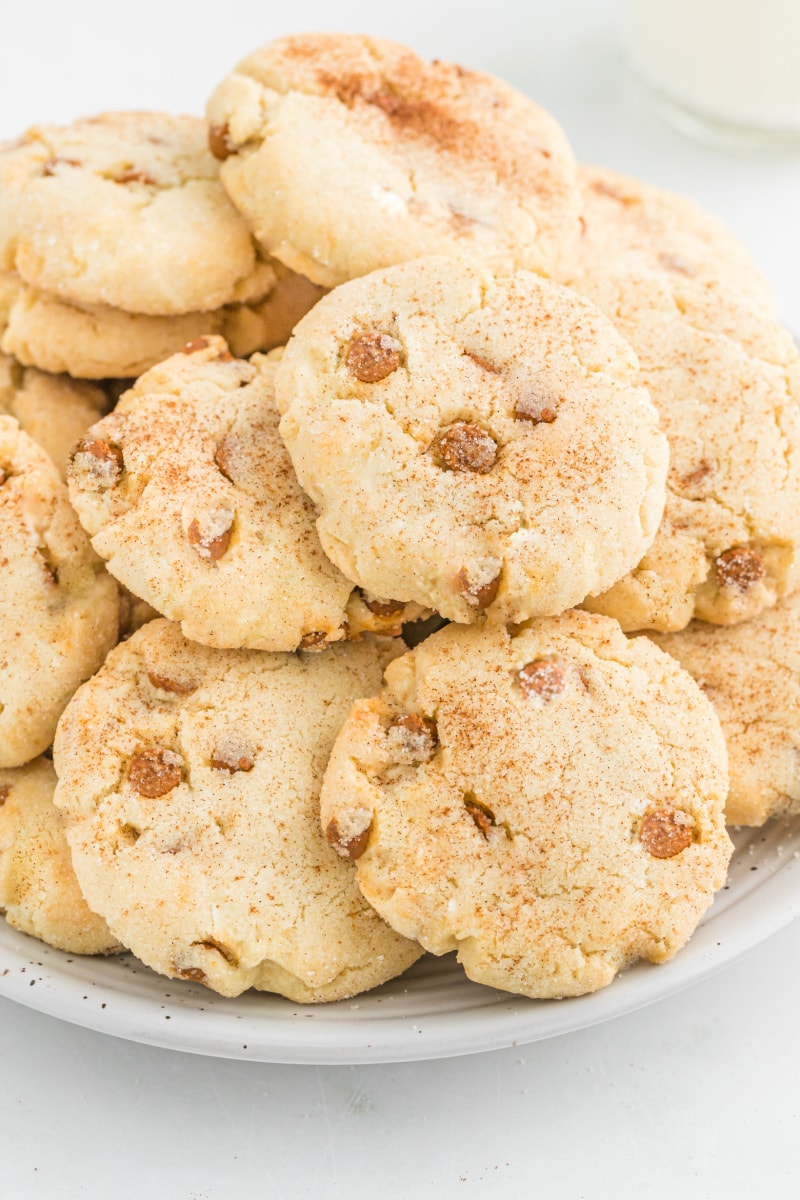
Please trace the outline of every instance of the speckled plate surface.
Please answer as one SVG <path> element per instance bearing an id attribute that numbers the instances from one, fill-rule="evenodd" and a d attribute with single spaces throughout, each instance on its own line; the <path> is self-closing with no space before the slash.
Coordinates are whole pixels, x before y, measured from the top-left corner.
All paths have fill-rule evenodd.
<path id="1" fill-rule="evenodd" d="M 282 1063 L 337 1064 L 402 1061 L 458 1055 L 527 1043 L 585 1027 L 623 1014 L 667 996 L 706 977 L 800 915 L 800 822 L 774 822 L 762 830 L 744 830 L 735 835 L 736 849 L 727 884 L 690 943 L 670 963 L 660 966 L 639 963 L 599 993 L 565 1001 L 529 1001 L 468 982 L 451 954 L 439 960 L 428 955 L 401 978 L 353 1000 L 322 1006 L 299 1006 L 281 998 L 252 992 L 231 1001 L 200 987 L 163 978 L 127 956 L 104 959 L 74 957 L 55 951 L 0 923 L 0 993 L 32 1008 L 98 1031 L 149 1044 L 208 1055 Z"/>

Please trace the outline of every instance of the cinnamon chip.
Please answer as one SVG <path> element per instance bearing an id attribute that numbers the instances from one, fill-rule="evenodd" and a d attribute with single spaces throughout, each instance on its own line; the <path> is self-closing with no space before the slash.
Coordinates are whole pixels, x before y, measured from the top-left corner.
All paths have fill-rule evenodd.
<path id="1" fill-rule="evenodd" d="M 329 823 L 326 829 L 326 838 L 329 844 L 334 847 L 341 856 L 353 861 L 361 857 L 366 850 L 371 829 L 371 823 L 354 837 L 349 839 L 343 838 L 335 817 Z"/>
<path id="2" fill-rule="evenodd" d="M 180 695 L 187 695 L 196 690 L 196 684 L 191 682 L 183 682 L 157 673 L 148 669 L 147 674 L 149 680 L 152 686 L 160 690 Z"/>
<path id="3" fill-rule="evenodd" d="M 106 490 L 116 485 L 122 475 L 124 467 L 123 453 L 118 446 L 100 439 L 87 438 L 79 443 L 71 457 L 69 472 L 72 476 L 80 475 L 82 485 L 95 490 Z"/>
<path id="4" fill-rule="evenodd" d="M 692 843 L 692 818 L 680 810 L 659 809 L 651 812 L 644 817 L 639 832 L 639 840 L 646 851 L 654 857 L 664 859 L 675 857 Z"/>
<path id="5" fill-rule="evenodd" d="M 357 336 L 349 343 L 345 360 L 348 369 L 360 382 L 371 383 L 379 382 L 390 375 L 400 366 L 402 344 L 390 335 L 376 331 Z"/>
<path id="6" fill-rule="evenodd" d="M 393 756 L 397 761 L 415 763 L 425 761 L 431 757 L 438 743 L 438 734 L 436 724 L 432 719 L 413 714 L 399 715 L 393 719 L 387 731 L 387 737 Z"/>
<path id="7" fill-rule="evenodd" d="M 460 568 L 456 581 L 458 590 L 470 604 L 482 609 L 489 608 L 498 595 L 500 583 L 500 572 L 484 581 L 480 578 L 473 580 L 469 575 L 466 568 Z"/>
<path id="8" fill-rule="evenodd" d="M 230 141 L 228 123 L 220 125 L 210 125 L 208 132 L 208 143 L 210 151 L 218 160 L 223 161 L 235 151 Z"/>
<path id="9" fill-rule="evenodd" d="M 479 802 L 472 794 L 464 797 L 464 806 L 485 840 L 488 840 L 490 829 L 496 826 L 496 818 L 489 808 Z"/>
<path id="10" fill-rule="evenodd" d="M 717 585 L 721 588 L 734 588 L 743 592 L 764 579 L 766 572 L 762 556 L 750 547 L 745 546 L 727 550 L 716 559 L 715 570 Z"/>
<path id="11" fill-rule="evenodd" d="M 148 798 L 158 798 L 165 795 L 179 785 L 182 778 L 181 759 L 172 751 L 160 748 L 142 748 L 135 753 L 131 762 L 128 775 L 129 783 L 139 794 Z"/>
<path id="12" fill-rule="evenodd" d="M 566 689 L 567 683 L 567 674 L 564 667 L 556 661 L 545 659 L 533 660 L 518 672 L 519 685 L 523 694 L 526 698 L 537 697 L 545 703 L 552 701 Z"/>
<path id="13" fill-rule="evenodd" d="M 207 517 L 202 528 L 198 519 L 194 517 L 187 530 L 187 540 L 200 557 L 210 562 L 217 562 L 225 555 L 230 543 L 233 521 L 233 513 L 223 509 Z"/>
<path id="14" fill-rule="evenodd" d="M 437 446 L 439 458 L 445 466 L 452 471 L 484 474 L 489 472 L 496 462 L 498 451 L 497 444 L 490 434 L 475 424 L 464 422 L 457 422 L 444 431 L 438 439 Z"/>

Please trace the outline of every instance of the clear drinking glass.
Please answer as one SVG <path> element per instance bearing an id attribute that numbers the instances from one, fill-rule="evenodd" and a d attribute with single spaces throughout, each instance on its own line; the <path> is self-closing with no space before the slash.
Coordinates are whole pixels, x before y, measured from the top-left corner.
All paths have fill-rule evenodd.
<path id="1" fill-rule="evenodd" d="M 776 146 L 800 146 L 800 0 L 623 0 L 626 38 L 635 68 L 650 88 L 658 104 L 667 117 L 685 131 L 717 141 Z"/>

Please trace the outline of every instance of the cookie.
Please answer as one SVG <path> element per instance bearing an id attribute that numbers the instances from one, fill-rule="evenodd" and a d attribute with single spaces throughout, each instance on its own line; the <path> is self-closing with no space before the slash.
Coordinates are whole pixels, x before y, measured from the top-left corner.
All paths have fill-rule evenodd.
<path id="1" fill-rule="evenodd" d="M 333 647 L 322 656 L 211 650 L 185 641 L 174 624 L 156 619 L 114 650 L 99 673 L 79 691 L 60 722 L 54 751 L 59 782 L 55 802 L 66 815 L 75 871 L 90 905 L 104 916 L 116 937 L 148 965 L 168 976 L 196 981 L 230 997 L 252 986 L 303 1002 L 340 999 L 379 984 L 405 970 L 422 951 L 389 929 L 360 897 L 352 868 L 330 851 L 319 828 L 319 789 L 330 746 L 353 699 L 377 691 L 392 650 L 372 640 Z"/>
<path id="2" fill-rule="evenodd" d="M 236 355 L 247 356 L 258 350 L 270 350 L 285 343 L 297 322 L 324 293 L 321 289 L 276 263 L 265 296 L 245 304 L 232 304 L 216 310 L 172 316 L 152 316 L 131 313 L 101 305 L 76 305 L 20 284 L 7 314 L 7 326 L 0 345 L 22 362 L 52 372 L 64 372 L 79 378 L 136 377 L 198 337 L 216 334 L 224 336 Z"/>
<path id="3" fill-rule="evenodd" d="M 275 360 L 258 355 L 251 363 L 232 358 L 221 338 L 202 338 L 141 377 L 110 415 L 92 427 L 77 448 L 68 472 L 71 500 L 96 549 L 116 579 L 164 615 L 180 623 L 187 638 L 217 647 L 291 651 L 300 646 L 317 648 L 369 628 L 398 630 L 401 622 L 422 614 L 384 595 L 351 598 L 353 586 L 324 555 L 314 528 L 314 509 L 298 485 L 279 432 L 274 396 Z"/>
<path id="4" fill-rule="evenodd" d="M 51 744 L 57 721 L 74 690 L 99 667 L 117 637 L 118 604 L 116 584 L 104 571 L 70 505 L 66 489 L 49 457 L 8 416 L 0 416 L 0 542 L 4 585 L 0 589 L 0 767 L 18 767 L 34 758 Z"/>
<path id="5" fill-rule="evenodd" d="M 764 358 L 750 351 L 741 340 L 700 325 L 680 308 L 662 273 L 628 273 L 610 260 L 603 276 L 582 277 L 582 289 L 603 308 L 638 355 L 642 381 L 648 387 L 671 447 L 666 506 L 658 535 L 635 569 L 605 594 L 587 601 L 587 607 L 617 618 L 627 631 L 649 628 L 664 631 L 683 629 L 693 617 L 723 625 L 750 619 L 800 587 L 800 354 L 775 321 L 769 319 L 775 334 Z M 736 302 L 729 292 L 729 308 Z"/>
<path id="6" fill-rule="evenodd" d="M 206 124 L 196 117 L 137 112 L 105 114 L 63 126 L 35 126 L 16 141 L 0 145 L 0 269 L 17 272 L 26 283 L 68 301 L 85 305 L 106 305 L 134 313 L 173 315 L 212 310 L 263 295 L 270 266 L 258 262 L 252 237 L 218 181 L 218 164 L 206 147 Z"/>
<path id="7" fill-rule="evenodd" d="M 577 233 L 580 203 L 573 154 L 561 129 L 551 116 L 502 80 L 441 61 L 426 63 L 403 45 L 365 36 L 306 34 L 273 41 L 243 60 L 216 90 L 208 105 L 211 150 L 222 160 L 221 181 L 261 244 L 288 267 L 327 287 L 424 254 L 446 254 L 481 261 L 500 273 L 523 268 L 550 275 L 568 258 Z"/>
<path id="8" fill-rule="evenodd" d="M 321 793 L 322 827 L 340 855 L 357 863 L 358 883 L 365 898 L 391 926 L 437 955 L 456 950 L 468 976 L 479 983 L 537 998 L 571 997 L 608 985 L 619 970 L 639 958 L 662 963 L 684 944 L 723 883 L 732 847 L 723 825 L 726 778 L 725 746 L 714 710 L 691 678 L 645 639 L 626 640 L 616 623 L 576 611 L 516 628 L 448 626 L 388 667 L 381 697 L 355 703 L 333 748 Z"/>
<path id="9" fill-rule="evenodd" d="M 107 405 L 106 392 L 94 385 L 26 368 L 9 356 L 0 353 L 0 413 L 16 418 L 24 432 L 46 451 L 63 477 L 70 453 L 86 429 L 101 416 Z"/>
<path id="10" fill-rule="evenodd" d="M 605 167 L 581 165 L 578 169 L 584 216 L 579 262 L 594 275 L 602 275 L 609 262 L 625 262 L 635 272 L 661 271 L 684 307 L 709 312 L 709 297 L 717 293 L 739 295 L 748 303 L 775 318 L 775 301 L 772 289 L 747 250 L 722 223 L 687 197 L 661 189 Z"/>
<path id="11" fill-rule="evenodd" d="M 47 758 L 37 758 L 26 766 L 13 770 L 0 770 L 0 907 L 9 925 L 58 949 L 77 954 L 109 954 L 121 948 L 102 920 L 90 910 L 80 891 L 73 869 L 62 816 L 53 804 L 53 794 L 57 781 L 52 764 Z"/>
<path id="12" fill-rule="evenodd" d="M 663 650 L 671 655 L 698 681 L 717 712 L 726 738 L 730 776 L 730 788 L 726 805 L 727 820 L 730 825 L 760 826 L 771 817 L 800 814 L 800 595 L 794 595 L 745 624 L 723 629 L 698 621 L 679 633 L 648 636 Z"/>
<path id="13" fill-rule="evenodd" d="M 319 508 L 317 526 L 324 551 L 346 575 L 371 592 L 423 604 L 458 622 L 473 622 L 486 610 L 503 621 L 557 613 L 606 588 L 637 562 L 655 534 L 662 510 L 668 450 L 630 350 L 598 311 L 564 288 L 525 271 L 499 281 L 467 262 L 437 257 L 396 266 L 341 286 L 320 302 L 298 325 L 276 373 L 276 397 L 283 414 L 281 428 L 300 482 Z"/>

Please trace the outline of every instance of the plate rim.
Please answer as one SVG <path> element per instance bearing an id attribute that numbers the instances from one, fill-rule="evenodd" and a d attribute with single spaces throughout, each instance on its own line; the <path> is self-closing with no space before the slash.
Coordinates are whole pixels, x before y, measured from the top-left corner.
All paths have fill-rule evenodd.
<path id="1" fill-rule="evenodd" d="M 770 861 L 777 864 L 771 874 L 716 913 L 711 908 L 685 948 L 666 964 L 637 963 L 607 987 L 589 995 L 560 1001 L 535 1001 L 467 982 L 478 997 L 492 993 L 497 999 L 494 1008 L 479 1007 L 469 1017 L 464 1010 L 419 1016 L 392 1016 L 375 1023 L 374 1041 L 364 1031 L 363 1021 L 326 1019 L 326 1013 L 359 1008 L 359 997 L 323 1006 L 303 1006 L 281 1001 L 291 1009 L 278 1018 L 244 1009 L 240 1014 L 221 1013 L 216 1032 L 209 1025 L 210 1012 L 192 1003 L 197 995 L 208 998 L 204 990 L 187 988 L 177 994 L 165 991 L 176 983 L 164 977 L 161 1005 L 153 995 L 114 994 L 114 1002 L 85 1003 L 94 987 L 103 993 L 104 984 L 60 973 L 59 964 L 85 963 L 88 975 L 97 960 L 57 951 L 7 926 L 0 931 L 0 995 L 34 1010 L 93 1031 L 160 1048 L 211 1057 L 267 1063 L 303 1065 L 361 1065 L 417 1061 L 479 1053 L 531 1043 L 591 1027 L 665 999 L 708 978 L 800 917 L 800 848 L 781 860 L 778 852 Z M 138 962 L 131 969 L 161 978 Z M 54 979 L 49 979 L 49 960 L 55 964 Z M 6 962 L 10 934 L 12 963 Z M 752 838 L 763 830 L 748 830 Z"/>

